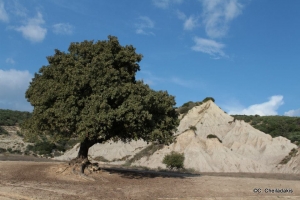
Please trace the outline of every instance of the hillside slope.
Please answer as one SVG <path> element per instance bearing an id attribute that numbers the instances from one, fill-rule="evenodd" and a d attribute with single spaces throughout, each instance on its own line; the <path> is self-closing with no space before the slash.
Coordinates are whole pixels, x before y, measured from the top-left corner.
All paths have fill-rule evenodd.
<path id="1" fill-rule="evenodd" d="M 299 173 L 299 169 L 287 167 L 281 170 L 277 169 L 278 164 L 290 153 L 293 148 L 297 149 L 296 145 L 291 143 L 288 139 L 281 137 L 272 138 L 271 136 L 256 129 L 243 121 L 236 120 L 232 117 L 228 115 L 211 101 L 205 103 L 190 110 L 182 119 L 178 128 L 177 135 L 177 142 L 165 147 L 158 151 L 148 158 L 143 158 L 133 164 L 154 168 L 159 167 L 166 167 L 162 163 L 163 157 L 172 151 L 176 151 L 185 154 L 185 160 L 184 164 L 186 168 L 192 168 L 201 172 L 274 172 Z M 293 160 L 299 157 L 298 152 Z M 213 136 L 217 138 L 207 138 Z"/>

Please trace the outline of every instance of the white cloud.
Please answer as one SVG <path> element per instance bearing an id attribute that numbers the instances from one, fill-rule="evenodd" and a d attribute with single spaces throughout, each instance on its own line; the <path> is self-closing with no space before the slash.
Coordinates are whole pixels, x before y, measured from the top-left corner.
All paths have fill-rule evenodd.
<path id="1" fill-rule="evenodd" d="M 142 78 L 139 80 L 143 80 L 145 84 L 151 85 L 152 86 L 158 84 L 156 83 L 160 83 L 164 82 L 164 79 L 156 76 L 154 75 L 149 71 L 143 70 L 144 71 L 140 71 L 139 74 L 141 74 Z"/>
<path id="2" fill-rule="evenodd" d="M 300 116 L 300 109 L 295 109 L 297 110 L 290 110 L 284 113 L 285 116 L 291 116 L 289 117 L 296 116 Z"/>
<path id="3" fill-rule="evenodd" d="M 29 18 L 25 24 L 25 25 L 16 28 L 14 29 L 22 33 L 23 37 L 33 42 L 40 42 L 45 38 L 47 31 L 47 29 L 42 27 L 41 25 L 45 23 L 45 22 L 41 13 L 39 11 L 37 15 L 35 18 Z"/>
<path id="4" fill-rule="evenodd" d="M 140 18 L 139 16 L 139 23 L 135 24 L 136 28 L 137 28 L 136 31 L 137 34 L 152 35 L 153 35 L 155 34 L 148 29 L 153 29 L 154 27 L 155 22 L 150 19 L 150 18 L 145 16 L 141 16 Z"/>
<path id="5" fill-rule="evenodd" d="M 17 1 L 10 1 L 10 4 L 9 11 L 13 14 L 20 17 L 26 18 L 27 16 L 28 10 L 22 5 Z"/>
<path id="6" fill-rule="evenodd" d="M 212 38 L 219 38 L 224 36 L 227 34 L 229 27 L 229 23 L 235 18 L 242 13 L 242 8 L 244 7 L 237 1 L 239 0 L 201 0 L 203 7 L 203 21 L 207 35 Z"/>
<path id="7" fill-rule="evenodd" d="M 223 51 L 222 49 L 226 46 L 225 45 L 221 43 L 219 43 L 213 40 L 196 37 L 194 39 L 195 44 L 192 48 L 192 50 L 197 51 L 208 54 L 214 56 L 214 58 L 219 58 L 220 56 L 223 57 L 227 57 L 227 56 Z"/>
<path id="8" fill-rule="evenodd" d="M 185 20 L 187 18 L 185 14 L 182 12 L 178 10 L 176 12 L 178 18 L 182 20 Z"/>
<path id="9" fill-rule="evenodd" d="M 11 64 L 15 64 L 15 63 L 14 59 L 10 58 L 7 58 L 6 61 L 6 63 Z"/>
<path id="10" fill-rule="evenodd" d="M 183 2 L 183 0 L 152 0 L 155 6 L 160 7 L 158 8 L 162 8 L 164 9 L 169 7 L 169 5 L 174 3 L 179 4 Z"/>
<path id="11" fill-rule="evenodd" d="M 184 25 L 184 30 L 193 30 L 197 25 L 198 18 L 197 20 L 195 17 L 191 16 L 185 20 Z"/>
<path id="12" fill-rule="evenodd" d="M 21 71 L 12 69 L 10 70 L 0 70 L 0 108 L 8 109 L 21 110 L 32 111 L 32 108 L 25 98 L 25 93 L 29 86 L 29 84 L 33 77 L 28 71 Z"/>
<path id="13" fill-rule="evenodd" d="M 177 16 L 179 19 L 184 21 L 183 28 L 184 26 L 184 30 L 193 30 L 198 24 L 198 18 L 197 18 L 193 16 L 190 16 L 188 19 L 187 17 L 184 13 L 178 10 L 176 12 Z"/>
<path id="14" fill-rule="evenodd" d="M 7 22 L 9 21 L 9 18 L 7 13 L 4 7 L 4 2 L 3 2 L 0 0 L 0 21 Z"/>
<path id="15" fill-rule="evenodd" d="M 71 35 L 73 33 L 74 27 L 75 26 L 73 26 L 68 23 L 57 23 L 59 24 L 54 24 L 53 27 L 53 32 L 56 34 L 67 35 Z"/>
<path id="16" fill-rule="evenodd" d="M 276 95 L 269 98 L 269 101 L 259 104 L 255 104 L 250 106 L 247 108 L 243 108 L 238 105 L 237 107 L 233 106 L 227 106 L 228 114 L 240 114 L 251 115 L 255 115 L 257 114 L 261 116 L 272 115 L 278 115 L 277 110 L 280 106 L 284 104 L 283 98 L 284 97 L 280 95 Z"/>

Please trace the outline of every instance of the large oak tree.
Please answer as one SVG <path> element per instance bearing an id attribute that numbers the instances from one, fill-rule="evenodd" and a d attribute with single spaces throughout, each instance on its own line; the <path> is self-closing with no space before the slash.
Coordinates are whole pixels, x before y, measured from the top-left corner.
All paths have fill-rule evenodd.
<path id="1" fill-rule="evenodd" d="M 40 68 L 39 72 L 35 74 L 26 93 L 26 98 L 34 108 L 32 117 L 22 124 L 27 136 L 35 134 L 49 134 L 53 139 L 68 138 L 79 138 L 81 142 L 79 152 L 76 161 L 88 160 L 88 149 L 95 144 L 111 140 L 119 140 L 126 141 L 142 139 L 148 142 L 155 142 L 167 144 L 173 141 L 173 131 L 178 124 L 178 117 L 174 108 L 175 104 L 174 98 L 165 91 L 154 91 L 141 81 L 137 81 L 135 77 L 136 73 L 141 67 L 137 64 L 142 60 L 142 55 L 135 52 L 135 48 L 131 45 L 121 46 L 117 38 L 113 36 L 108 36 L 108 40 L 100 41 L 84 41 L 80 43 L 71 43 L 67 52 L 56 50 L 54 55 L 47 57 L 49 64 Z"/>

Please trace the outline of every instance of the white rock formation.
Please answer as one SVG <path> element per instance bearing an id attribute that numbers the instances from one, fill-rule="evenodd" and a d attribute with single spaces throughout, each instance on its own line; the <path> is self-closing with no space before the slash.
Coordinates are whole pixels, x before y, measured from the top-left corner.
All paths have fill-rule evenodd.
<path id="1" fill-rule="evenodd" d="M 211 101 L 205 103 L 190 110 L 182 119 L 178 128 L 177 135 L 177 142 L 165 147 L 158 151 L 148 158 L 143 158 L 133 164 L 152 168 L 165 167 L 162 163 L 163 157 L 172 151 L 184 153 L 185 157 L 184 167 L 191 168 L 201 172 L 276 172 L 295 173 L 300 168 L 296 169 L 288 167 L 284 167 L 280 170 L 276 167 L 285 156 L 287 156 L 292 149 L 298 147 L 287 139 L 282 137 L 271 138 L 273 137 L 256 129 L 243 121 L 236 120 L 232 117 L 228 115 Z M 222 142 L 222 143 L 216 138 L 206 138 L 211 134 L 217 136 Z M 194 126 L 198 129 L 196 131 L 190 130 L 189 126 Z M 292 165 L 299 166 L 299 158 L 297 164 Z"/>

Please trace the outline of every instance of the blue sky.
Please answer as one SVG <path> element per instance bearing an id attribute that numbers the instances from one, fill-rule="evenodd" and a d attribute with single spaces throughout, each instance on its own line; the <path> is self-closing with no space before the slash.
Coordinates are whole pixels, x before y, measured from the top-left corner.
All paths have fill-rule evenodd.
<path id="1" fill-rule="evenodd" d="M 140 63 L 141 69 L 137 74 L 137 79 L 142 79 L 155 90 L 165 90 L 176 97 L 177 107 L 188 101 L 200 101 L 206 97 L 210 96 L 215 98 L 217 105 L 230 114 L 248 114 L 300 116 L 300 95 L 299 91 L 300 59 L 300 1 L 296 0 L 285 1 L 255 0 L 124 0 L 97 1 L 93 0 L 25 0 L 0 0 L 0 108 L 7 109 L 32 111 L 32 107 L 27 101 L 24 94 L 34 73 L 47 63 L 46 57 L 54 54 L 54 49 L 66 51 L 71 42 L 80 42 L 84 40 L 106 40 L 108 35 L 117 36 L 122 45 L 132 44 L 138 53 L 143 54 L 143 59 Z"/>

